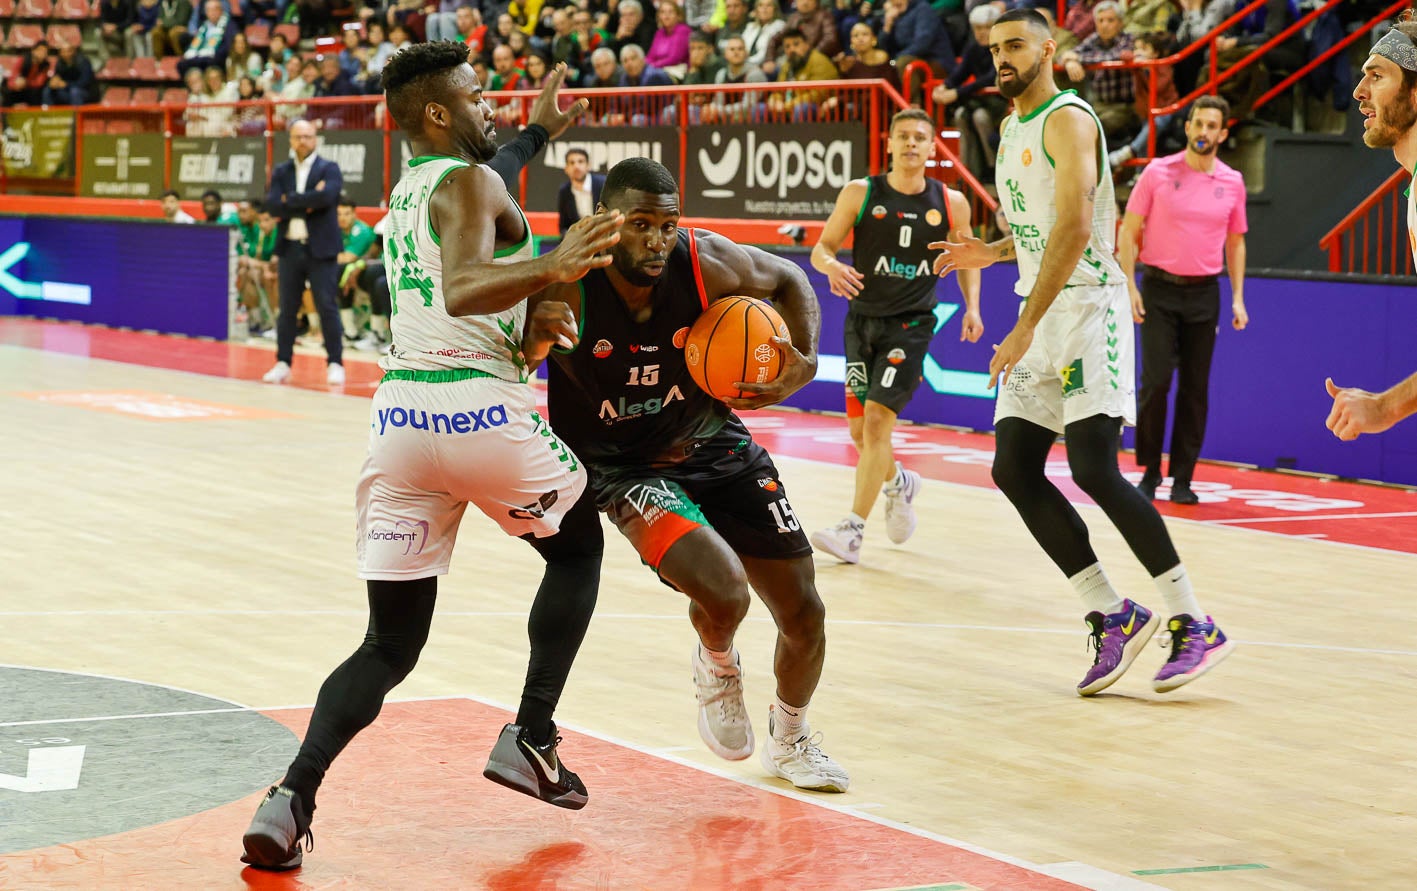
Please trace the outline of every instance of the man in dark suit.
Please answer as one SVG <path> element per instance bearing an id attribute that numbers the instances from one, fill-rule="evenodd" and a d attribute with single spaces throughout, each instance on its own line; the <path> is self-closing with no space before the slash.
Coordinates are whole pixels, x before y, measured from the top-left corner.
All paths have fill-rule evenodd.
<path id="1" fill-rule="evenodd" d="M 578 220 L 592 215 L 599 202 L 605 179 L 604 175 L 589 173 L 589 161 L 587 151 L 577 148 L 570 148 L 565 155 L 565 172 L 569 180 L 560 187 L 557 200 L 560 232 L 564 235 L 569 228 Z"/>
<path id="2" fill-rule="evenodd" d="M 280 308 L 277 324 L 277 363 L 262 379 L 269 383 L 282 383 L 290 378 L 297 317 L 301 307 L 305 284 L 308 280 L 321 323 L 328 360 L 327 381 L 332 386 L 342 386 L 346 379 L 342 363 L 342 329 L 338 309 L 338 267 L 336 258 L 342 248 L 342 233 L 338 225 L 337 207 L 342 188 L 342 175 L 337 165 L 316 155 L 316 130 L 310 122 L 298 119 L 288 128 L 293 158 L 274 167 L 266 208 L 279 219 L 277 246 Z"/>

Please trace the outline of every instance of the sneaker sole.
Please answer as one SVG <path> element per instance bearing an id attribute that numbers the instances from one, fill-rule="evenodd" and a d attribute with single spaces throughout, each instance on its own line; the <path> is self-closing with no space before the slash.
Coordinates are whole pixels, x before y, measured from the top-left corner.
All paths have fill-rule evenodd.
<path id="1" fill-rule="evenodd" d="M 1124 645 L 1122 657 L 1116 669 L 1088 685 L 1077 687 L 1078 695 L 1085 697 L 1095 695 L 1117 682 L 1128 669 L 1157 631 L 1160 623 L 1159 616 L 1153 613 L 1140 632 Z"/>
<path id="2" fill-rule="evenodd" d="M 243 845 L 245 853 L 241 860 L 255 868 L 271 871 L 287 871 L 300 867 L 303 861 L 303 851 L 297 851 L 293 857 L 288 857 L 286 849 L 280 847 L 279 843 L 273 835 L 249 831 L 243 838 Z"/>
<path id="3" fill-rule="evenodd" d="M 1163 681 L 1154 680 L 1153 687 L 1155 692 L 1163 693 L 1172 691 L 1188 684 L 1198 679 L 1225 660 L 1235 650 L 1233 641 L 1227 641 L 1224 645 L 1210 651 L 1202 665 L 1192 672 L 1187 674 L 1176 675 Z"/>
<path id="4" fill-rule="evenodd" d="M 577 810 L 584 808 L 588 801 L 588 796 L 583 796 L 573 791 L 554 798 L 546 798 L 541 794 L 539 780 L 534 775 L 530 776 L 513 766 L 490 761 L 483 771 L 483 777 L 499 785 L 552 805 L 566 809 Z"/>
<path id="5" fill-rule="evenodd" d="M 839 552 L 833 545 L 830 539 L 823 538 L 819 532 L 811 537 L 810 542 L 815 549 L 822 551 L 847 564 L 859 564 L 859 552 Z"/>

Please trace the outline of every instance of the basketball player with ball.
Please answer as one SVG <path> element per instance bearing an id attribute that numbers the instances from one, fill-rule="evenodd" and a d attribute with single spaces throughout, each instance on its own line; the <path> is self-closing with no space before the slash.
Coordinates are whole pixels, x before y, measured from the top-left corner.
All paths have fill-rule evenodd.
<path id="1" fill-rule="evenodd" d="M 923 484 L 920 475 L 893 459 L 892 436 L 899 413 L 906 407 L 920 382 L 925 359 L 936 329 L 937 281 L 929 267 L 936 253 L 927 247 L 949 233 L 970 234 L 970 208 L 964 195 L 925 175 L 926 165 L 934 155 L 935 125 L 929 115 L 918 109 L 903 110 L 892 117 L 888 143 L 892 160 L 890 173 L 850 182 L 842 190 L 811 257 L 814 268 L 828 276 L 832 294 L 849 300 L 845 324 L 846 402 L 849 432 L 859 454 L 851 513 L 834 526 L 812 534 L 812 545 L 848 564 L 858 564 L 867 520 L 880 492 L 886 494 L 885 525 L 888 538 L 899 545 L 909 539 L 916 525 L 913 502 Z M 966 268 L 957 275 L 965 305 L 960 340 L 977 341 L 984 331 L 979 311 L 980 273 Z M 854 234 L 852 266 L 836 258 L 848 234 Z"/>
<path id="2" fill-rule="evenodd" d="M 771 458 L 732 411 L 775 404 L 814 378 L 820 312 L 811 285 L 796 264 L 703 230 L 680 229 L 679 185 L 665 167 L 647 158 L 628 158 L 611 169 L 603 186 L 602 209 L 624 215 L 611 266 L 593 270 L 578 283 L 551 286 L 533 299 L 523 352 L 530 364 L 549 358 L 549 411 L 558 434 L 590 468 L 595 501 L 662 581 L 688 596 L 691 622 L 701 639 L 691 659 L 699 706 L 699 733 L 713 753 L 731 761 L 749 758 L 756 744 L 743 699 L 742 672 L 733 638 L 750 605 L 750 584 L 768 607 L 778 627 L 775 661 L 777 689 L 760 758 L 768 772 L 804 789 L 842 793 L 850 784 L 847 773 L 821 750 L 805 715 L 821 674 L 825 654 L 824 607 L 815 587 L 812 551 Z M 709 391 L 694 382 L 689 361 Z"/>

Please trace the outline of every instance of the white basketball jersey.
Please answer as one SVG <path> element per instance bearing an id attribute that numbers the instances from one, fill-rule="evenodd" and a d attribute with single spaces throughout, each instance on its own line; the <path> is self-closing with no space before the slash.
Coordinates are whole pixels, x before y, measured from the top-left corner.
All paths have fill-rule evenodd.
<path id="1" fill-rule="evenodd" d="M 442 282 L 441 242 L 432 229 L 430 210 L 431 195 L 450 172 L 472 165 L 464 159 L 445 156 L 425 156 L 414 159 L 390 196 L 384 243 L 391 308 L 392 349 L 380 364 L 387 371 L 432 372 L 469 370 L 510 382 L 526 382 L 527 376 L 520 348 L 526 311 L 525 302 L 496 314 L 454 317 L 447 313 Z M 522 214 L 526 237 L 518 244 L 497 250 L 493 262 L 507 263 L 530 259 L 534 254 L 530 225 Z"/>
<path id="2" fill-rule="evenodd" d="M 996 165 L 996 176 L 1001 204 L 1013 234 L 1019 269 L 1016 293 L 1025 297 L 1032 291 L 1057 215 L 1054 161 L 1045 148 L 1043 136 L 1046 120 L 1052 112 L 1069 105 L 1084 109 L 1098 125 L 1098 172 L 1091 240 L 1065 287 L 1106 285 L 1123 282 L 1123 273 L 1115 257 L 1116 205 L 1102 128 L 1092 108 L 1071 89 L 1054 95 L 1048 102 L 1022 117 L 1015 113 L 1005 118 Z"/>

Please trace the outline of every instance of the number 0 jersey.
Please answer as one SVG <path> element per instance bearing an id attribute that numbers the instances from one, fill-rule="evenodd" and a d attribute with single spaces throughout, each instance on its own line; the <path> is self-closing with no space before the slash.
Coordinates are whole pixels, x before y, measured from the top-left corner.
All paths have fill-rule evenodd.
<path id="1" fill-rule="evenodd" d="M 410 161 L 408 170 L 391 193 L 383 245 L 391 300 L 392 349 L 380 364 L 386 371 L 422 371 L 471 370 L 510 382 L 523 383 L 528 379 L 520 349 L 526 311 L 525 302 L 496 314 L 454 317 L 447 312 L 442 281 L 441 240 L 431 227 L 431 195 L 450 173 L 472 165 L 464 159 L 444 156 L 423 156 Z M 530 227 L 522 214 L 525 235 L 519 243 L 497 250 L 493 262 L 520 262 L 534 257 Z"/>
<path id="2" fill-rule="evenodd" d="M 937 180 L 927 178 L 925 191 L 912 195 L 899 192 L 890 187 L 886 174 L 867 178 L 867 191 L 853 230 L 853 266 L 865 277 L 861 293 L 848 304 L 848 312 L 855 315 L 878 317 L 932 311 L 936 304 L 937 278 L 930 269 L 935 252 L 928 249 L 928 243 L 944 239 L 953 226 L 944 185 Z"/>

